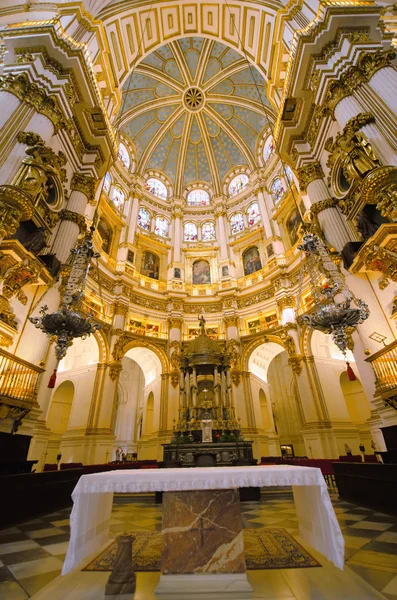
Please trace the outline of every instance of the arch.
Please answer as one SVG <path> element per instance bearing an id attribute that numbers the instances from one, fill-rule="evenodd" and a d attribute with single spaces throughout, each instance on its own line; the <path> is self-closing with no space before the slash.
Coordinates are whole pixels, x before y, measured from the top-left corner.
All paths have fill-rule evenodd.
<path id="1" fill-rule="evenodd" d="M 67 429 L 73 402 L 75 391 L 75 387 L 72 381 L 68 380 L 59 384 L 57 388 L 56 388 L 52 397 L 46 422 L 47 427 L 55 434 L 62 435 Z"/>
<path id="2" fill-rule="evenodd" d="M 98 345 L 99 353 L 98 362 L 103 364 L 109 361 L 110 355 L 110 351 L 109 344 L 103 329 L 99 329 L 92 335 L 96 340 Z"/>
<path id="3" fill-rule="evenodd" d="M 83 340 L 82 338 L 76 338 L 73 342 L 66 355 L 59 364 L 58 369 L 58 373 L 62 373 L 66 371 L 70 371 L 84 367 L 97 364 L 99 362 L 100 352 L 100 346 L 98 342 L 97 335 L 90 336 Z"/>
<path id="4" fill-rule="evenodd" d="M 250 371 L 249 364 L 250 358 L 253 352 L 260 346 L 266 344 L 272 343 L 277 346 L 280 346 L 281 348 L 276 355 L 284 350 L 288 352 L 288 349 L 281 338 L 276 335 L 265 335 L 257 338 L 251 341 L 243 347 L 241 356 L 241 360 L 242 370 L 246 371 Z"/>
<path id="5" fill-rule="evenodd" d="M 258 344 L 254 350 L 250 354 L 248 361 L 248 370 L 258 377 L 258 378 L 267 383 L 268 379 L 267 378 L 269 366 L 273 359 L 279 354 L 285 351 L 285 347 L 280 344 L 273 342 L 262 343 Z"/>
<path id="6" fill-rule="evenodd" d="M 148 434 L 152 433 L 153 429 L 153 424 L 154 402 L 154 396 L 153 391 L 150 391 L 150 392 L 147 398 L 146 405 L 146 410 L 145 429 L 145 433 Z"/>
<path id="7" fill-rule="evenodd" d="M 131 349 L 147 349 L 152 351 L 157 357 L 160 362 L 161 368 L 161 373 L 163 374 L 169 372 L 169 363 L 168 358 L 166 354 L 162 348 L 158 346 L 150 340 L 141 341 L 141 340 L 125 340 L 121 350 L 120 361 Z M 139 358 L 139 353 L 133 353 L 134 356 L 138 355 Z M 134 359 L 139 364 L 138 360 Z M 130 358 L 132 356 L 129 354 Z"/>
<path id="8" fill-rule="evenodd" d="M 124 358 L 130 358 L 138 364 L 144 374 L 145 380 L 145 387 L 161 376 L 161 362 L 157 355 L 151 349 L 145 348 L 136 348 L 131 348 L 125 353 Z"/>
<path id="9" fill-rule="evenodd" d="M 263 427 L 266 431 L 267 430 L 271 429 L 271 421 L 269 415 L 269 410 L 268 401 L 265 393 L 262 387 L 261 387 L 259 391 L 259 403 L 261 411 Z"/>
<path id="10" fill-rule="evenodd" d="M 356 425 L 361 425 L 369 419 L 371 415 L 371 408 L 360 380 L 350 381 L 347 371 L 343 371 L 340 375 L 339 379 L 342 391 L 351 420 Z"/>

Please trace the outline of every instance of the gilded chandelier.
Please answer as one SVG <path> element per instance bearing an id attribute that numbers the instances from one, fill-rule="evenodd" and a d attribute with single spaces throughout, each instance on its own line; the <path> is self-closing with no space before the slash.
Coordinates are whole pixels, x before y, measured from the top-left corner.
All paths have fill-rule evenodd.
<path id="1" fill-rule="evenodd" d="M 58 363 L 65 357 L 67 350 L 72 344 L 75 338 L 85 338 L 99 329 L 100 325 L 90 323 L 90 317 L 84 317 L 78 312 L 90 266 L 90 259 L 98 255 L 94 254 L 92 239 L 93 227 L 72 252 L 74 257 L 72 266 L 66 283 L 66 287 L 63 295 L 60 310 L 47 314 L 48 306 L 43 306 L 40 311 L 41 317 L 28 318 L 34 325 L 56 341 L 55 352 Z"/>
<path id="2" fill-rule="evenodd" d="M 305 253 L 307 262 L 306 266 L 311 280 L 315 307 L 312 311 L 297 318 L 298 323 L 307 325 L 311 328 L 331 335 L 334 342 L 346 358 L 346 354 L 348 347 L 348 329 L 360 324 L 369 317 L 369 310 L 367 304 L 362 300 L 356 298 L 346 285 L 344 278 L 338 266 L 332 259 L 327 247 L 319 237 L 312 233 L 306 233 L 303 237 L 303 243 L 297 247 Z M 319 286 L 321 279 L 327 281 Z M 356 307 L 351 306 L 353 301 Z"/>

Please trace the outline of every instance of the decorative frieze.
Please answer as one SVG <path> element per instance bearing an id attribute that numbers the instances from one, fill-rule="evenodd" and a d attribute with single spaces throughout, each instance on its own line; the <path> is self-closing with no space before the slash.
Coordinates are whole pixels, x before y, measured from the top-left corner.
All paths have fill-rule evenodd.
<path id="1" fill-rule="evenodd" d="M 95 185 L 96 183 L 94 178 L 80 173 L 74 172 L 71 183 L 71 190 L 75 190 L 81 192 L 87 197 L 88 201 L 93 201 L 95 194 Z"/>
<path id="2" fill-rule="evenodd" d="M 307 191 L 307 186 L 313 181 L 317 179 L 321 179 L 324 177 L 324 173 L 320 163 L 316 161 L 298 170 L 297 174 L 299 182 L 300 189 L 303 193 Z"/>

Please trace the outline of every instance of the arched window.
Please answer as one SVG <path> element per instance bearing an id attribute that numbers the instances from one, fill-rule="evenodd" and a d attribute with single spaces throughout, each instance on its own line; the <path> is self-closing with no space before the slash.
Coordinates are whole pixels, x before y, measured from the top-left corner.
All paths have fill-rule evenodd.
<path id="1" fill-rule="evenodd" d="M 246 188 L 249 180 L 248 176 L 245 174 L 240 174 L 233 178 L 229 185 L 229 194 L 230 196 L 234 196 L 240 193 L 242 190 Z"/>
<path id="2" fill-rule="evenodd" d="M 110 188 L 112 180 L 109 172 L 107 172 L 104 178 L 103 191 L 104 189 L 105 193 L 109 193 Z"/>
<path id="3" fill-rule="evenodd" d="M 239 233 L 239 232 L 244 230 L 245 227 L 242 213 L 236 213 L 230 217 L 230 223 L 231 231 L 232 235 Z"/>
<path id="4" fill-rule="evenodd" d="M 141 207 L 138 214 L 138 225 L 144 229 L 148 231 L 150 231 L 151 220 L 151 216 L 148 210 L 143 207 Z"/>
<path id="5" fill-rule="evenodd" d="M 168 237 L 169 223 L 167 219 L 161 216 L 157 216 L 155 222 L 155 233 L 160 236 L 164 237 Z"/>
<path id="6" fill-rule="evenodd" d="M 123 143 L 120 143 L 118 148 L 118 152 L 117 156 L 118 160 L 120 160 L 127 170 L 129 168 L 130 164 L 130 157 L 127 149 Z"/>
<path id="7" fill-rule="evenodd" d="M 210 199 L 209 195 L 205 190 L 199 189 L 195 189 L 190 192 L 187 197 L 187 204 L 193 206 L 204 206 L 209 205 L 210 201 Z"/>
<path id="8" fill-rule="evenodd" d="M 215 226 L 213 222 L 205 222 L 207 223 L 203 223 L 201 230 L 201 237 L 202 241 L 209 241 L 214 240 L 216 239 L 216 235 Z"/>
<path id="9" fill-rule="evenodd" d="M 97 227 L 97 231 L 102 241 L 102 251 L 108 254 L 110 250 L 112 238 L 112 231 L 110 226 L 105 219 L 101 217 Z"/>
<path id="10" fill-rule="evenodd" d="M 293 175 L 293 173 L 291 169 L 287 164 L 285 167 L 285 174 L 288 181 L 288 182 L 292 184 L 294 180 Z"/>
<path id="11" fill-rule="evenodd" d="M 260 216 L 259 207 L 257 202 L 253 202 L 249 207 L 247 212 L 248 216 L 248 222 L 249 226 L 251 226 L 258 222 L 260 220 Z"/>
<path id="12" fill-rule="evenodd" d="M 274 204 L 277 204 L 281 199 L 284 195 L 285 191 L 282 181 L 278 178 L 276 178 L 273 183 L 271 187 L 271 193 L 273 200 Z"/>
<path id="13" fill-rule="evenodd" d="M 265 163 L 268 161 L 275 152 L 276 147 L 275 146 L 274 140 L 272 136 L 269 136 L 266 141 L 264 146 L 263 157 Z"/>
<path id="14" fill-rule="evenodd" d="M 113 190 L 112 196 L 112 200 L 115 205 L 118 209 L 123 209 L 125 200 L 125 195 L 121 188 L 117 186 L 115 186 Z"/>
<path id="15" fill-rule="evenodd" d="M 258 249 L 256 246 L 253 246 L 244 251 L 243 256 L 243 260 L 244 274 L 249 275 L 263 268 L 262 267 L 261 261 Z"/>
<path id="16" fill-rule="evenodd" d="M 167 189 L 164 183 L 161 181 L 155 178 L 149 178 L 146 182 L 146 189 L 152 194 L 162 199 L 166 199 L 167 197 Z"/>
<path id="17" fill-rule="evenodd" d="M 189 222 L 188 222 L 184 224 L 184 241 L 196 241 L 198 236 L 197 232 L 197 228 L 196 224 Z"/>

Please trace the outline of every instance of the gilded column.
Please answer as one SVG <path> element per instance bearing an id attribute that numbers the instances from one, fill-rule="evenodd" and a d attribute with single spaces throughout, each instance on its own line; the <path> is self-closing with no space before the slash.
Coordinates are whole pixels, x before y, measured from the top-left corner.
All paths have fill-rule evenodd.
<path id="1" fill-rule="evenodd" d="M 86 206 L 89 200 L 93 199 L 95 191 L 95 180 L 91 177 L 78 173 L 74 173 L 71 183 L 71 192 L 66 210 L 61 211 L 61 221 L 55 236 L 51 250 L 62 263 L 66 262 L 70 254 L 71 249 L 74 248 L 80 232 L 85 230 L 85 219 L 84 215 Z"/>
<path id="2" fill-rule="evenodd" d="M 319 162 L 314 162 L 298 170 L 299 185 L 302 192 L 306 192 L 310 200 L 312 213 L 316 214 L 321 228 L 330 244 L 335 247 L 336 250 L 341 251 L 346 243 L 351 242 L 349 231 L 343 217 L 336 206 L 337 202 L 330 195 L 324 180 L 324 174 L 321 166 Z"/>

